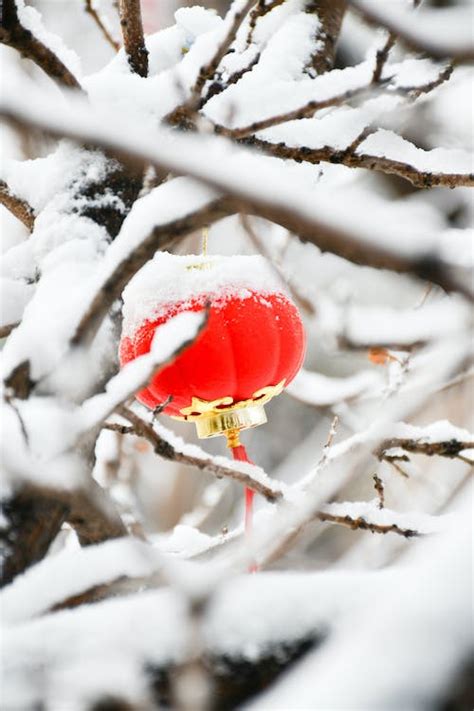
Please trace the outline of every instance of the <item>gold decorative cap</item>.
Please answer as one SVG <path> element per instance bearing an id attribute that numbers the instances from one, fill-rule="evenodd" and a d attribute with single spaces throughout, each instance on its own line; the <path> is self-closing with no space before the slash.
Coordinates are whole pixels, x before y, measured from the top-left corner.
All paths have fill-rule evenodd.
<path id="1" fill-rule="evenodd" d="M 250 399 L 235 402 L 231 395 L 212 401 L 206 401 L 196 397 L 192 398 L 191 405 L 180 410 L 181 416 L 174 418 L 179 420 L 194 421 L 199 438 L 207 438 L 239 431 L 258 426 L 267 422 L 266 414 L 263 406 L 275 396 L 281 393 L 284 387 L 285 379 L 274 386 L 268 386 L 256 391 Z"/>

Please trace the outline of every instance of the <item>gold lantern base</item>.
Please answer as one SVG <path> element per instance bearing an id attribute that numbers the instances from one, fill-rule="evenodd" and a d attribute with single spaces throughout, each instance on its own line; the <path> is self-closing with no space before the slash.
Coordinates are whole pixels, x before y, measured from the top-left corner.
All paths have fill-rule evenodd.
<path id="1" fill-rule="evenodd" d="M 267 423 L 266 413 L 263 406 L 275 396 L 281 393 L 284 387 L 285 380 L 274 386 L 268 386 L 255 392 L 251 398 L 247 400 L 234 402 L 233 398 L 229 396 L 212 401 L 207 401 L 194 397 L 190 406 L 180 410 L 181 416 L 174 417 L 175 419 L 195 422 L 198 438 L 208 438 L 223 435 L 227 437 L 230 446 L 238 446 L 238 432 Z"/>
<path id="2" fill-rule="evenodd" d="M 195 420 L 197 434 L 199 438 L 209 438 L 225 434 L 231 431 L 240 431 L 261 425 L 267 423 L 267 418 L 263 405 L 255 405 L 243 408 L 226 410 L 222 412 Z"/>

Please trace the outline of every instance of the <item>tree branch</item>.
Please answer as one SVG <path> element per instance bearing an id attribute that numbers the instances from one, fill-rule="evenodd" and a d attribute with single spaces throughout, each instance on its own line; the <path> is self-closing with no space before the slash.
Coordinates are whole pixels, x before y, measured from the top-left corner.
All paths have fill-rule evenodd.
<path id="1" fill-rule="evenodd" d="M 143 77 L 147 77 L 148 73 L 148 51 L 145 44 L 141 14 L 140 0 L 120 0 L 119 6 L 120 14 L 120 23 L 124 42 L 124 46 L 129 64 L 133 72 Z"/>
<path id="2" fill-rule="evenodd" d="M 219 478 L 229 478 L 249 488 L 263 496 L 270 502 L 274 502 L 282 498 L 283 494 L 279 485 L 266 476 L 263 482 L 246 472 L 232 466 L 230 461 L 228 466 L 202 452 L 203 457 L 188 454 L 178 450 L 168 441 L 161 436 L 155 429 L 132 410 L 124 406 L 117 408 L 117 413 L 131 424 L 130 428 L 115 424 L 106 424 L 105 428 L 120 432 L 124 434 L 131 434 L 145 438 L 153 447 L 154 452 L 163 458 L 173 461 L 182 463 L 208 472 Z"/>
<path id="3" fill-rule="evenodd" d="M 347 527 L 353 530 L 364 530 L 382 534 L 393 533 L 400 535 L 406 538 L 411 538 L 419 536 L 419 532 L 413 529 L 400 527 L 398 524 L 378 524 L 368 521 L 362 516 L 354 518 L 348 515 L 334 515 L 320 510 L 315 516 L 319 521 L 332 523 Z"/>
<path id="4" fill-rule="evenodd" d="M 2 506 L 7 525 L 1 529 L 0 538 L 3 548 L 2 585 L 7 584 L 26 569 L 43 558 L 64 522 L 69 522 L 75 530 L 82 545 L 88 545 L 127 535 L 127 531 L 107 493 L 91 479 L 86 488 L 73 491 L 50 489 L 26 483 Z"/>
<path id="5" fill-rule="evenodd" d="M 93 5 L 93 0 L 85 0 L 85 11 L 90 15 L 100 31 L 103 35 L 105 39 L 114 50 L 118 52 L 120 45 L 112 36 L 102 19 L 98 12 Z"/>
<path id="6" fill-rule="evenodd" d="M 316 47 L 311 60 L 311 65 L 318 75 L 325 73 L 333 68 L 336 54 L 336 46 L 340 31 L 343 18 L 346 8 L 346 0 L 311 0 L 307 3 L 306 12 L 316 14 L 320 22 L 320 27 L 315 38 L 315 43 Z"/>
<path id="7" fill-rule="evenodd" d="M 75 530 L 80 542 L 83 546 L 99 543 L 111 539 L 128 535 L 127 530 L 110 498 L 108 493 L 91 478 L 86 489 L 80 489 L 65 497 L 69 504 L 69 510 L 66 516 L 66 520 Z M 59 497 L 63 498 L 60 492 Z"/>
<path id="8" fill-rule="evenodd" d="M 0 529 L 0 541 L 2 545 L 1 585 L 6 585 L 27 568 L 40 560 L 45 556 L 52 541 L 56 536 L 66 518 L 69 506 L 63 501 L 59 500 L 49 492 L 39 491 L 36 487 L 25 486 L 2 504 L 3 515 L 6 522 Z"/>
<path id="9" fill-rule="evenodd" d="M 395 175 L 406 180 L 416 187 L 422 188 L 441 187 L 474 187 L 474 173 L 469 174 L 455 173 L 439 173 L 419 170 L 408 163 L 366 153 L 357 152 L 352 145 L 344 150 L 336 149 L 330 146 L 325 146 L 321 148 L 311 148 L 303 146 L 291 147 L 283 143 L 274 143 L 253 137 L 246 140 L 246 144 L 257 147 L 265 153 L 276 157 L 314 164 L 325 162 L 344 165 L 351 168 L 362 168 Z"/>
<path id="10" fill-rule="evenodd" d="M 193 213 L 156 228 L 134 251 L 132 256 L 122 262 L 98 294 L 86 317 L 82 320 L 76 342 L 81 342 L 89 328 L 97 329 L 104 315 L 128 280 L 153 254 L 156 249 L 169 248 L 173 241 L 193 230 L 229 214 L 240 212 L 257 215 L 283 226 L 306 241 L 357 264 L 412 274 L 422 279 L 437 284 L 447 291 L 458 291 L 472 301 L 473 293 L 463 270 L 454 269 L 434 254 L 428 252 L 412 255 L 386 244 L 381 233 L 379 241 L 364 239 L 363 235 L 350 228 L 341 228 L 322 213 L 295 206 L 294 200 L 285 200 L 244 181 L 234 178 L 232 163 L 234 157 L 240 167 L 239 156 L 225 154 L 228 165 L 225 176 L 219 171 L 209 170 L 204 157 L 208 155 L 209 147 L 193 146 L 193 157 L 190 162 L 182 157 L 190 145 L 184 136 L 175 135 L 173 154 L 160 144 L 161 132 L 153 132 L 142 141 L 136 139 L 128 140 L 123 128 L 118 132 L 110 132 L 105 136 L 90 117 L 90 109 L 81 111 L 75 107 L 75 123 L 65 120 L 69 113 L 59 106 L 55 107 L 56 116 L 46 118 L 8 105 L 0 108 L 0 114 L 17 125 L 39 130 L 47 135 L 66 137 L 73 140 L 120 152 L 121 158 L 131 163 L 149 164 L 179 174 L 184 173 L 225 194 L 227 198 L 219 198 Z"/>
<path id="11" fill-rule="evenodd" d="M 70 71 L 57 56 L 28 30 L 24 28 L 19 19 L 15 0 L 3 0 L 1 9 L 0 34 L 0 42 L 15 49 L 24 57 L 33 61 L 49 76 L 60 84 L 69 88 L 81 89 L 80 84 Z"/>
<path id="12" fill-rule="evenodd" d="M 33 230 L 35 214 L 31 206 L 24 200 L 18 197 L 11 192 L 6 182 L 0 179 L 0 204 L 4 205 L 17 219 L 21 221 L 30 232 Z"/>
<path id="13" fill-rule="evenodd" d="M 395 459 L 408 460 L 408 458 L 401 455 L 395 457 L 388 454 L 389 450 L 399 448 L 409 453 L 422 454 L 429 456 L 439 456 L 454 459 L 460 458 L 460 453 L 465 450 L 474 449 L 474 441 L 460 441 L 453 439 L 445 441 L 429 442 L 421 440 L 398 438 L 391 438 L 383 441 L 377 449 L 375 453 L 377 457 L 380 461 L 385 460 L 391 462 Z M 467 461 L 464 457 L 462 461 Z"/>
<path id="14" fill-rule="evenodd" d="M 331 107 L 341 105 L 354 98 L 361 98 L 369 95 L 372 97 L 382 90 L 387 82 L 382 82 L 375 88 L 371 83 L 360 87 L 354 88 L 320 101 L 310 101 L 296 109 L 264 119 L 256 121 L 249 125 L 237 128 L 230 128 L 220 125 L 214 125 L 215 133 L 227 136 L 236 139 L 241 139 L 251 135 L 259 131 L 285 123 L 289 121 L 312 117 L 318 111 Z"/>

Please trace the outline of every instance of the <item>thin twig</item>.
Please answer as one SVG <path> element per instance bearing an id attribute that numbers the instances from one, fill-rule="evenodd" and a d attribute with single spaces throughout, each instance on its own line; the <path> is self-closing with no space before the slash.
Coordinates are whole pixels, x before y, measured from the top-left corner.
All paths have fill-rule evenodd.
<path id="1" fill-rule="evenodd" d="M 241 222 L 247 234 L 254 245 L 262 255 L 266 258 L 278 277 L 288 289 L 296 303 L 310 316 L 314 316 L 316 312 L 314 305 L 310 301 L 291 280 L 286 277 L 282 269 L 270 254 L 266 246 L 253 228 L 250 220 L 247 215 L 240 215 Z"/>
<path id="2" fill-rule="evenodd" d="M 383 47 L 377 51 L 376 56 L 376 61 L 372 78 L 372 83 L 376 84 L 380 81 L 382 74 L 383 69 L 387 61 L 390 51 L 393 47 L 396 41 L 396 35 L 393 33 L 389 33 L 388 37 Z"/>
<path id="3" fill-rule="evenodd" d="M 85 9 L 87 13 L 91 15 L 92 18 L 103 35 L 105 39 L 112 47 L 115 51 L 119 51 L 120 45 L 112 36 L 105 24 L 99 13 L 95 8 L 93 4 L 94 0 L 85 0 Z"/>
<path id="4" fill-rule="evenodd" d="M 342 516 L 338 516 L 327 513 L 323 511 L 318 511 L 315 517 L 321 521 L 332 523 L 348 527 L 352 530 L 364 530 L 382 534 L 393 533 L 400 535 L 406 538 L 411 538 L 420 536 L 419 532 L 413 529 L 403 528 L 395 524 L 378 524 L 368 521 L 362 516 L 355 518 L 348 515 Z"/>
<path id="5" fill-rule="evenodd" d="M 379 500 L 379 508 L 383 510 L 385 503 L 385 497 L 384 486 L 381 478 L 376 474 L 373 475 L 374 487 L 376 492 Z"/>
<path id="6" fill-rule="evenodd" d="M 381 91 L 384 86 L 388 81 L 379 83 L 377 87 L 373 87 L 371 83 L 353 89 L 349 89 L 326 99 L 318 101 L 312 100 L 297 108 L 287 112 L 269 117 L 265 119 L 255 121 L 246 126 L 235 128 L 228 128 L 225 126 L 216 124 L 214 129 L 216 133 L 236 139 L 241 139 L 250 136 L 259 131 L 291 121 L 311 117 L 320 110 L 344 104 L 350 100 L 356 98 L 361 98 L 365 96 L 370 96 Z"/>

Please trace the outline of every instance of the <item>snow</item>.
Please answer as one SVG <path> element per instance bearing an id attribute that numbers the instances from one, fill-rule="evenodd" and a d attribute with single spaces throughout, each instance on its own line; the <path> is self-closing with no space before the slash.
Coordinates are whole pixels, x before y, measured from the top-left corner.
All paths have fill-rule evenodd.
<path id="1" fill-rule="evenodd" d="M 171 305 L 188 303 L 190 308 L 195 303 L 218 305 L 231 297 L 250 298 L 256 291 L 263 299 L 267 294 L 282 293 L 282 285 L 268 262 L 262 256 L 244 256 L 234 255 L 230 257 L 194 255 L 174 255 L 167 252 L 160 252 L 142 268 L 129 283 L 123 293 L 124 305 L 123 333 L 128 336 L 133 336 L 139 326 L 146 320 L 153 320 L 168 312 Z"/>
<path id="2" fill-rule="evenodd" d="M 326 376 L 320 373 L 312 372 L 302 369 L 286 389 L 291 396 L 308 404 L 317 407 L 325 407 L 341 401 L 348 400 L 371 391 L 381 384 L 380 376 L 376 372 L 369 370 L 362 371 L 346 378 L 338 378 Z"/>
<path id="3" fill-rule="evenodd" d="M 301 80 L 304 70 L 308 63 L 314 50 L 314 39 L 320 27 L 320 22 L 316 14 L 309 14 L 302 12 L 289 17 L 269 39 L 261 54 L 260 60 L 256 66 L 250 73 L 253 78 L 263 82 L 268 81 L 280 81 Z"/>
<path id="4" fill-rule="evenodd" d="M 262 82 L 260 77 L 252 71 L 245 74 L 239 82 L 228 87 L 222 94 L 212 97 L 204 108 L 204 114 L 215 123 L 234 128 L 246 126 L 257 120 L 262 120 L 275 115 L 284 114 L 298 109 L 310 102 L 322 102 L 346 92 L 361 89 L 369 84 L 372 68 L 368 61 L 355 67 L 349 67 L 321 75 L 314 79 L 303 79 L 299 81 L 277 79 L 273 82 Z M 230 124 L 228 120 L 230 115 L 232 119 Z M 235 107 L 231 113 L 230 107 Z"/>
<path id="5" fill-rule="evenodd" d="M 7 183 L 14 194 L 23 199 L 37 212 L 41 212 L 52 199 L 59 194 L 64 194 L 69 184 L 80 179 L 89 182 L 93 180 L 99 180 L 106 175 L 106 167 L 103 157 L 97 151 L 86 151 L 66 141 L 61 141 L 56 149 L 45 157 L 22 161 L 7 159 L 2 162 L 1 177 Z"/>
<path id="6" fill-rule="evenodd" d="M 364 140 L 357 149 L 356 154 L 361 155 L 370 155 L 382 157 L 411 165 L 417 170 L 423 172 L 446 174 L 454 173 L 467 174 L 474 172 L 474 155 L 465 151 L 459 150 L 438 148 L 427 151 L 417 147 L 394 132 L 383 129 L 379 129 Z"/>
<path id="7" fill-rule="evenodd" d="M 404 423 L 400 423 L 394 426 L 391 431 L 391 436 L 395 438 L 410 439 L 426 443 L 446 442 L 453 440 L 470 443 L 474 442 L 474 434 L 463 428 L 455 426 L 447 420 L 441 420 L 422 427 Z"/>
<path id="8" fill-rule="evenodd" d="M 398 568 L 398 581 L 388 578 L 382 585 L 367 589 L 366 606 L 356 615 L 346 615 L 322 647 L 308 655 L 269 691 L 246 705 L 246 709 L 306 709 L 310 708 L 367 710 L 408 708 L 416 711 L 433 706 L 470 652 L 472 645 L 470 625 L 466 623 L 471 614 L 470 550 L 465 544 L 471 530 L 470 517 L 464 505 L 463 514 L 445 537 L 429 537 L 412 549 L 411 560 Z"/>
<path id="9" fill-rule="evenodd" d="M 2 277 L 0 280 L 0 303 L 1 307 L 0 320 L 0 326 L 5 326 L 17 323 L 21 320 L 25 307 L 32 297 L 35 290 L 35 286 L 21 281 Z"/>
<path id="10" fill-rule="evenodd" d="M 390 114 L 400 102 L 400 97 L 392 96 L 385 96 L 368 102 L 361 108 L 350 108 L 346 107 L 335 110 L 320 118 L 313 118 L 291 121 L 257 132 L 256 138 L 274 143 L 282 142 L 291 147 L 304 146 L 313 149 L 319 149 L 329 146 L 337 150 L 342 150 L 348 147 L 373 120 L 380 119 L 383 114 Z"/>
<path id="11" fill-rule="evenodd" d="M 34 566 L 18 577 L 0 593 L 0 602 L 3 622 L 10 626 L 18 624 L 47 612 L 58 603 L 88 590 L 97 585 L 107 584 L 124 576 L 137 577 L 149 575 L 159 569 L 160 556 L 155 554 L 151 547 L 133 538 L 123 538 L 79 549 L 73 552 L 65 550 L 47 558 L 39 564 Z"/>

